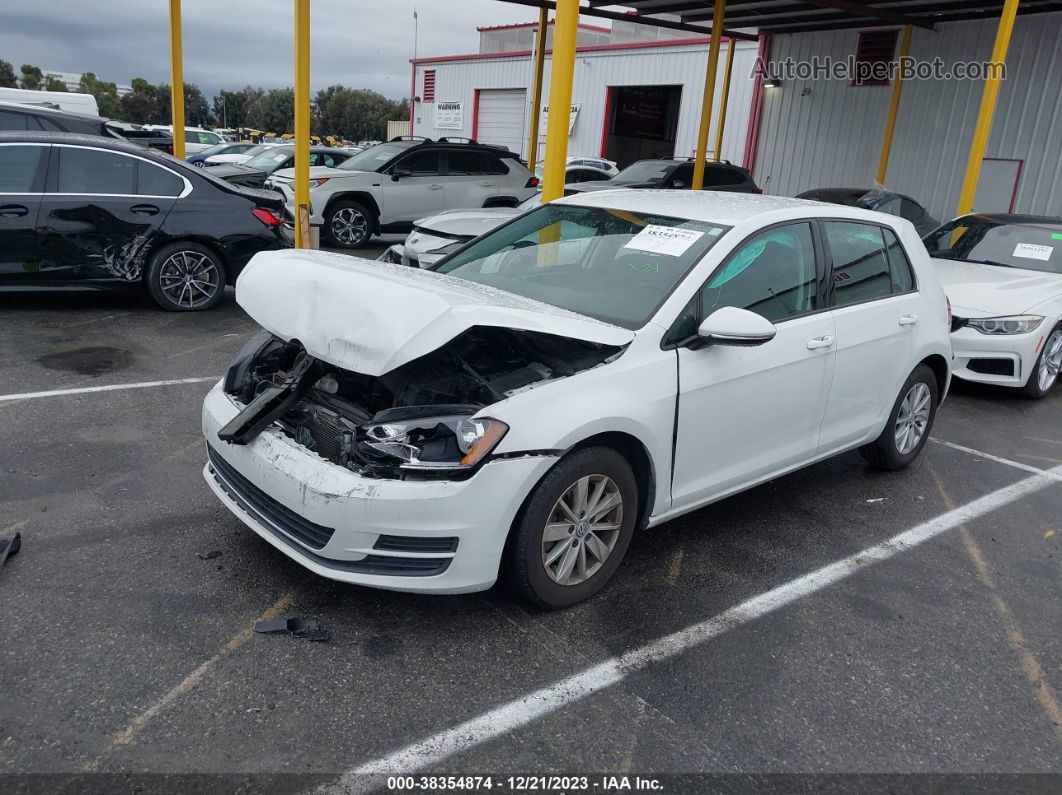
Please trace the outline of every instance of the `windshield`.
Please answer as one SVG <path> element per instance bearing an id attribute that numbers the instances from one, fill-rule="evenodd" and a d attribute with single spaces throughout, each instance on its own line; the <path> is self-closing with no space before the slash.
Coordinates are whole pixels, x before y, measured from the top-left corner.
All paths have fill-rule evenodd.
<path id="1" fill-rule="evenodd" d="M 662 180 L 675 164 L 671 161 L 647 161 L 639 161 L 619 172 L 612 180 L 616 182 L 639 182 Z"/>
<path id="2" fill-rule="evenodd" d="M 663 301 L 729 227 L 721 225 L 629 211 L 554 204 L 543 206 L 488 234 L 436 266 L 436 271 L 500 289 L 633 330 L 646 324 Z"/>
<path id="3" fill-rule="evenodd" d="M 417 145 L 417 141 L 403 141 L 377 145 L 356 154 L 339 166 L 340 169 L 356 171 L 376 171 L 386 163 L 405 150 Z"/>
<path id="4" fill-rule="evenodd" d="M 968 217 L 954 220 L 931 233 L 924 241 L 930 256 L 934 257 L 1054 273 L 1062 273 L 1062 223 L 1046 220 L 1021 223 L 1010 223 L 985 217 Z"/>
<path id="5" fill-rule="evenodd" d="M 278 168 L 292 156 L 294 149 L 293 147 L 269 147 L 243 163 L 245 167 L 263 170 L 270 173 Z"/>

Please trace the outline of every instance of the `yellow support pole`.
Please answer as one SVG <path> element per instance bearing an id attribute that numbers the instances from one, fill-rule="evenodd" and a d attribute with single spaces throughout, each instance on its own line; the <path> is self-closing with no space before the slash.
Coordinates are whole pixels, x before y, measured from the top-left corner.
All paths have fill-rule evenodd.
<path id="1" fill-rule="evenodd" d="M 294 0 L 295 30 L 294 35 L 295 87 L 295 236 L 295 248 L 311 248 L 310 229 L 309 174 L 310 144 L 310 0 Z"/>
<path id="2" fill-rule="evenodd" d="M 722 30 L 725 16 L 725 0 L 715 0 L 715 4 L 711 29 L 708 64 L 703 96 L 700 122 L 695 159 L 692 189 L 699 190 L 703 187 L 703 183 L 706 163 L 708 138 L 712 112 Z"/>
<path id="3" fill-rule="evenodd" d="M 728 98 L 730 87 L 732 70 L 735 53 L 735 39 L 728 39 L 727 58 L 725 64 L 721 100 L 715 145 L 714 158 L 716 162 L 721 161 L 721 157 L 728 105 Z"/>
<path id="4" fill-rule="evenodd" d="M 538 161 L 538 152 L 545 56 L 548 28 L 548 9 L 544 7 L 540 10 L 539 20 L 536 36 L 531 115 L 529 129 L 529 140 L 527 154 L 528 171 L 534 172 Z"/>
<path id="5" fill-rule="evenodd" d="M 991 129 L 992 120 L 1000 86 L 1000 71 L 989 73 L 986 77 L 975 130 L 956 214 L 959 216 L 971 213 L 979 179 L 981 166 Z M 1001 69 L 1000 65 L 1005 63 L 1008 48 L 1018 6 L 1020 0 L 1006 0 L 999 22 L 991 59 L 997 70 Z"/>
<path id="6" fill-rule="evenodd" d="M 557 0 L 556 9 L 545 157 L 542 201 L 545 203 L 562 197 L 564 190 L 570 119 L 570 112 L 575 63 L 579 12 L 579 0 Z"/>
<path id="7" fill-rule="evenodd" d="M 890 104 L 876 177 L 876 181 L 879 186 L 883 186 L 885 182 L 891 149 L 903 86 L 902 76 L 898 71 L 893 80 Z M 913 25 L 906 25 L 903 29 L 900 43 L 899 58 L 899 63 L 909 56 Z"/>
<path id="8" fill-rule="evenodd" d="M 169 0 L 171 52 L 171 113 L 173 133 L 173 153 L 175 157 L 183 159 L 186 153 L 185 144 L 185 116 L 184 107 L 181 0 Z"/>

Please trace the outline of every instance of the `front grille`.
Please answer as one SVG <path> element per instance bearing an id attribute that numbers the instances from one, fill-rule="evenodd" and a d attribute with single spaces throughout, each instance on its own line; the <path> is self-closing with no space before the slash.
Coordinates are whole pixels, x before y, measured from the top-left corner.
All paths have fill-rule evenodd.
<path id="1" fill-rule="evenodd" d="M 413 553 L 451 553 L 456 552 L 458 545 L 458 537 L 427 538 L 386 535 L 380 535 L 373 548 L 379 550 Z"/>
<path id="2" fill-rule="evenodd" d="M 332 537 L 335 528 L 329 528 L 310 522 L 268 495 L 248 480 L 216 453 L 213 448 L 208 446 L 208 456 L 216 480 L 225 492 L 249 512 L 256 516 L 263 523 L 279 529 L 291 537 L 314 549 L 322 549 Z"/>
<path id="3" fill-rule="evenodd" d="M 1014 376 L 1014 364 L 1013 360 L 1007 359 L 975 358 L 970 360 L 967 365 L 967 369 L 980 374 L 1004 376 Z"/>

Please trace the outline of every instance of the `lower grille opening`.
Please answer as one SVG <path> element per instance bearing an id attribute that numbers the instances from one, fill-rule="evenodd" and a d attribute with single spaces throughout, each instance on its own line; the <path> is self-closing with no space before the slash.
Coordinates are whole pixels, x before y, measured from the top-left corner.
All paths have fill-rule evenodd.
<path id="1" fill-rule="evenodd" d="M 966 368 L 979 374 L 1006 376 L 1015 376 L 1013 360 L 1007 359 L 976 358 L 970 360 Z"/>
<path id="2" fill-rule="evenodd" d="M 458 537 L 429 538 L 386 535 L 381 535 L 373 546 L 374 550 L 413 553 L 451 553 L 456 552 L 458 545 Z"/>

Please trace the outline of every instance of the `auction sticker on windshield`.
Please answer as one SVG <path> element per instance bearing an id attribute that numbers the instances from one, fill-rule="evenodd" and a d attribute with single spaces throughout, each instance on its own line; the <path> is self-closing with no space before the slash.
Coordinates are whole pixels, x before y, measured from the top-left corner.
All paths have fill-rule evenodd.
<path id="1" fill-rule="evenodd" d="M 1053 250 L 1052 246 L 1021 243 L 1016 246 L 1012 256 L 1045 261 L 1050 261 Z"/>
<path id="2" fill-rule="evenodd" d="M 649 224 L 634 237 L 623 247 L 637 250 L 674 256 L 681 256 L 704 235 L 703 231 Z"/>

